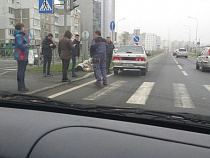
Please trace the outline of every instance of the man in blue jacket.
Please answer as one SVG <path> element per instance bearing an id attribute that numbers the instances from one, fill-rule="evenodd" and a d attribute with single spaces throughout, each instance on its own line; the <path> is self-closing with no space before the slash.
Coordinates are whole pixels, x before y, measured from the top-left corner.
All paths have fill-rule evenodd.
<path id="1" fill-rule="evenodd" d="M 103 85 L 107 85 L 106 67 L 106 41 L 105 39 L 101 37 L 101 33 L 100 31 L 96 31 L 94 35 L 95 39 L 92 41 L 91 46 L 91 55 L 93 58 L 93 67 L 96 80 L 95 85 L 101 85 L 101 80 L 102 82 L 101 76 L 102 74 L 103 80 Z"/>

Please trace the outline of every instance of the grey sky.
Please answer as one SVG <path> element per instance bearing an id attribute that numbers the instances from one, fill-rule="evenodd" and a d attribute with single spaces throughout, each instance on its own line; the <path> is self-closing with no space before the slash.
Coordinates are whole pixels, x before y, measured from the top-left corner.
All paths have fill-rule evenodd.
<path id="1" fill-rule="evenodd" d="M 116 0 L 116 23 L 119 19 L 126 18 L 126 20 L 119 22 L 119 32 L 125 31 L 132 32 L 134 28 L 141 27 L 141 32 L 154 33 L 160 35 L 164 39 L 168 39 L 168 31 L 170 26 L 171 40 L 182 40 L 182 38 L 187 41 L 189 38 L 189 29 L 182 25 L 187 25 L 191 27 L 192 31 L 192 36 L 191 40 L 195 40 L 196 25 L 196 21 L 187 17 L 190 16 L 195 17 L 199 20 L 198 33 L 198 38 L 201 37 L 201 42 L 210 43 L 210 10 L 209 12 L 210 0 L 128 0 Z"/>
<path id="2" fill-rule="evenodd" d="M 119 22 L 119 32 L 126 31 L 132 33 L 134 28 L 140 27 L 142 32 L 151 33 L 155 33 L 161 36 L 162 39 L 168 39 L 168 33 L 170 28 L 171 37 L 169 38 L 172 40 L 182 40 L 188 41 L 189 37 L 189 29 L 182 25 L 187 25 L 191 27 L 192 32 L 191 33 L 191 40 L 195 40 L 196 25 L 196 21 L 188 18 L 188 16 L 195 17 L 199 20 L 198 31 L 198 40 L 200 37 L 202 43 L 210 43 L 210 10 L 209 8 L 210 4 L 210 0 L 128 0 L 116 0 L 116 22 L 122 18 L 126 18 L 126 20 Z"/>

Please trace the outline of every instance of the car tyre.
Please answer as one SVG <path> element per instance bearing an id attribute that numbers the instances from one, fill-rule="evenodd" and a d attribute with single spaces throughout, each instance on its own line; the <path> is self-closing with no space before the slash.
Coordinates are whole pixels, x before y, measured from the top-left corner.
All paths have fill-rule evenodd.
<path id="1" fill-rule="evenodd" d="M 188 58 L 188 56 L 184 57 L 187 58 Z"/>
<path id="2" fill-rule="evenodd" d="M 118 75 L 119 71 L 120 70 L 116 68 L 112 69 L 114 70 L 114 75 Z"/>
<path id="3" fill-rule="evenodd" d="M 202 64 L 201 66 L 201 72 L 205 72 L 206 70 L 204 66 Z"/>
<path id="4" fill-rule="evenodd" d="M 178 56 L 175 57 L 178 58 Z"/>
<path id="5" fill-rule="evenodd" d="M 148 70 L 146 69 L 141 69 L 141 76 L 146 76 L 146 74 Z"/>
<path id="6" fill-rule="evenodd" d="M 198 71 L 199 67 L 199 66 L 197 62 L 196 63 L 196 68 Z"/>

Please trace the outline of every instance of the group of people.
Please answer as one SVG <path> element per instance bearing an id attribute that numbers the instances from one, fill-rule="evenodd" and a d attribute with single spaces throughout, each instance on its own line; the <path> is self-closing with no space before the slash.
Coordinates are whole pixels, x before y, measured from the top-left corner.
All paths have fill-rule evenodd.
<path id="1" fill-rule="evenodd" d="M 114 46 L 109 37 L 105 39 L 101 37 L 101 32 L 97 30 L 94 34 L 94 38 L 91 44 L 90 52 L 91 60 L 87 60 L 93 65 L 93 68 L 96 80 L 95 85 L 100 85 L 103 80 L 103 85 L 107 85 L 107 74 L 110 73 L 109 69 L 112 58 L 112 54 L 113 52 Z M 76 60 L 80 55 L 80 46 L 79 35 L 75 34 L 75 38 L 72 42 L 72 34 L 68 29 L 64 35 L 62 39 L 58 43 L 58 52 L 59 56 L 62 61 L 62 82 L 70 82 L 67 74 L 69 69 L 70 59 L 72 59 L 72 77 L 78 77 L 75 72 Z M 24 24 L 18 22 L 15 26 L 15 50 L 14 57 L 17 62 L 18 66 L 17 75 L 18 91 L 26 91 L 30 90 L 25 86 L 25 72 L 28 60 L 28 56 L 29 48 L 32 45 L 26 41 L 24 30 Z M 52 40 L 54 36 L 50 33 L 42 42 L 42 51 L 44 58 L 43 69 L 43 73 L 44 77 L 53 76 L 50 72 L 50 68 L 52 57 L 52 50 L 56 48 L 57 46 Z"/>

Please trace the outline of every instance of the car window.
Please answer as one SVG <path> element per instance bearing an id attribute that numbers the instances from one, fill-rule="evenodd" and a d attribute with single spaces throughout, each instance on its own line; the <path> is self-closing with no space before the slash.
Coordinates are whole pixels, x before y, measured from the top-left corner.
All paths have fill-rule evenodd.
<path id="1" fill-rule="evenodd" d="M 139 46 L 123 46 L 119 48 L 117 52 L 119 53 L 123 53 L 130 52 L 135 54 L 136 53 L 142 53 L 143 55 L 144 51 L 143 48 Z"/>

